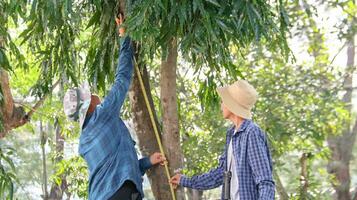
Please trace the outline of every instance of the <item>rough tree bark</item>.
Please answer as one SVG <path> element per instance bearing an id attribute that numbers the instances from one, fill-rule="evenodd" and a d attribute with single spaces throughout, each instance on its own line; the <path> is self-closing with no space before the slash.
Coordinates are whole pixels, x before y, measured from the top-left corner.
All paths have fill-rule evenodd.
<path id="1" fill-rule="evenodd" d="M 159 151 L 159 148 L 154 134 L 152 125 L 150 121 L 150 117 L 146 106 L 144 98 L 142 93 L 137 75 L 135 73 L 133 80 L 131 88 L 129 92 L 129 96 L 132 110 L 133 122 L 135 131 L 139 141 L 139 145 L 141 153 L 146 156 Z M 163 167 L 159 166 L 150 169 L 147 173 L 148 177 L 150 181 L 152 191 L 154 195 L 156 200 L 166 200 L 171 199 L 170 189 L 166 175 Z M 143 66 L 139 66 L 142 70 L 143 79 L 150 103 L 152 108 L 154 108 L 153 104 L 153 100 L 150 91 L 149 81 L 149 77 L 145 66 L 141 65 Z M 157 118 L 155 114 L 155 118 L 157 122 Z"/>
<path id="2" fill-rule="evenodd" d="M 173 174 L 175 170 L 182 168 L 183 156 L 180 144 L 179 125 L 178 115 L 176 86 L 177 73 L 176 75 L 177 63 L 177 58 L 178 54 L 177 49 L 177 43 L 175 38 L 172 38 L 167 47 L 163 47 L 163 57 L 161 63 L 161 74 L 160 85 L 161 89 L 160 96 L 162 107 L 163 136 L 163 143 L 170 165 L 170 173 Z M 185 199 L 184 190 L 180 186 L 177 190 L 177 199 L 180 200 Z"/>
<path id="3" fill-rule="evenodd" d="M 2 94 L 3 98 L 2 102 L 0 105 L 0 121 L 3 125 L 3 130 L 0 130 L 0 139 L 4 137 L 8 131 L 15 127 L 17 127 L 24 123 L 26 114 L 23 108 L 15 106 L 13 98 L 11 92 L 9 82 L 9 77 L 8 72 L 5 71 L 3 66 L 0 66 L 0 93 Z M 1 34 L 0 36 L 0 48 L 5 49 L 6 38 L 4 38 Z M 1 11 L 0 16 L 6 18 L 4 15 Z"/>
<path id="4" fill-rule="evenodd" d="M 328 145 L 332 153 L 329 163 L 327 168 L 329 172 L 335 175 L 336 179 L 336 183 L 332 183 L 333 186 L 336 192 L 337 198 L 339 200 L 350 200 L 352 195 L 350 193 L 350 169 L 349 165 L 352 158 L 352 152 L 353 146 L 355 142 L 357 133 L 357 120 L 354 122 L 350 122 L 346 123 L 346 126 L 341 135 L 336 136 L 331 134 L 328 139 Z M 353 92 L 352 84 L 353 74 L 355 66 L 355 44 L 354 39 L 352 36 L 347 43 L 348 46 L 347 51 L 347 63 L 346 74 L 343 85 L 345 92 L 343 100 L 346 104 L 346 108 L 350 113 L 350 117 L 352 112 L 352 90 Z"/>

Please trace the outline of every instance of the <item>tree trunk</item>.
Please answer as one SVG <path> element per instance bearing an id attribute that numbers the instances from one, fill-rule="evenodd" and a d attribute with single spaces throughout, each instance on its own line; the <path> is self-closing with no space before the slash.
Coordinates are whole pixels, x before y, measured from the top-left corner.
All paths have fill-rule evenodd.
<path id="1" fill-rule="evenodd" d="M 305 200 L 308 199 L 308 189 L 309 185 L 308 178 L 308 168 L 307 164 L 308 160 L 308 155 L 307 153 L 303 153 L 300 159 L 301 174 L 300 175 L 300 198 L 301 200 Z"/>
<path id="2" fill-rule="evenodd" d="M 187 195 L 189 200 L 203 200 L 203 191 L 199 190 L 198 190 L 187 188 Z"/>
<path id="3" fill-rule="evenodd" d="M 26 117 L 25 119 L 26 114 L 23 108 L 24 107 L 16 107 L 14 103 L 10 88 L 9 77 L 8 73 L 4 70 L 0 68 L 0 86 L 1 92 L 3 96 L 3 102 L 0 106 L 1 123 L 3 124 L 3 130 L 0 130 L 0 139 L 4 137 L 7 133 L 9 131 L 14 128 L 24 124 L 25 122 L 26 124 Z"/>
<path id="4" fill-rule="evenodd" d="M 147 109 L 143 95 L 138 78 L 136 73 L 134 73 L 133 81 L 129 92 L 129 96 L 132 112 L 134 128 L 139 141 L 139 147 L 141 152 L 144 156 L 148 156 L 154 152 L 159 152 L 159 146 L 158 146 L 151 122 L 148 110 Z M 156 166 L 148 171 L 147 175 L 150 181 L 152 191 L 154 196 L 156 200 L 167 200 L 171 199 L 170 187 L 163 166 Z M 159 125 L 154 106 L 149 83 L 149 76 L 145 64 L 140 62 L 139 56 L 136 52 L 136 59 L 140 68 L 142 72 L 142 76 L 149 101 L 151 107 L 155 116 L 155 120 L 158 126 L 156 127 L 160 127 Z M 119 11 L 125 14 L 125 0 L 119 0 Z M 170 155 L 166 155 L 168 160 L 172 162 Z M 167 147 L 164 143 L 164 148 Z M 139 52 L 137 49 L 134 51 Z M 133 45 L 137 47 L 137 45 Z"/>
<path id="5" fill-rule="evenodd" d="M 172 39 L 170 43 L 163 50 L 163 58 L 161 64 L 161 76 L 160 83 L 161 91 L 160 96 L 162 107 L 163 136 L 163 143 L 170 166 L 170 173 L 173 174 L 175 170 L 181 169 L 183 161 L 183 156 L 180 144 L 179 126 L 178 115 L 177 103 L 176 84 L 176 77 L 177 59 L 178 54 L 177 51 L 177 43 L 175 39 Z M 177 188 L 177 199 L 181 200 L 185 199 L 184 194 L 183 188 Z M 168 52 L 165 55 L 165 50 Z"/>
<path id="6" fill-rule="evenodd" d="M 328 171 L 336 176 L 336 183 L 332 183 L 337 195 L 338 200 L 351 200 L 350 187 L 350 171 L 349 167 L 350 161 L 352 157 L 352 150 L 356 139 L 357 129 L 357 119 L 352 125 L 352 121 L 346 122 L 346 126 L 341 135 L 336 136 L 331 134 L 328 139 L 328 145 L 332 153 L 328 166 Z M 346 74 L 343 86 L 346 92 L 342 100 L 346 103 L 346 108 L 350 113 L 350 117 L 352 112 L 352 89 L 353 71 L 355 60 L 355 45 L 354 38 L 353 37 L 348 41 L 347 56 L 347 61 Z"/>
<path id="7" fill-rule="evenodd" d="M 54 128 L 55 126 L 55 132 L 56 150 L 56 154 L 55 163 L 57 163 L 61 162 L 63 158 L 64 148 L 64 138 L 62 134 L 62 130 L 59 124 L 58 119 L 57 117 L 55 120 Z M 68 193 L 67 189 L 67 185 L 66 178 L 63 176 L 62 178 L 61 185 L 58 185 L 55 183 L 52 184 L 49 197 L 50 200 L 62 200 L 63 196 L 63 193 L 66 192 L 68 197 L 69 195 L 70 197 L 70 193 Z"/>
<path id="8" fill-rule="evenodd" d="M 132 110 L 133 122 L 135 131 L 139 141 L 139 145 L 141 153 L 145 156 L 148 156 L 154 152 L 159 152 L 159 148 L 154 134 L 153 129 L 143 95 L 138 78 L 136 73 L 134 73 L 134 76 L 131 88 L 130 87 L 129 96 Z M 171 199 L 170 189 L 167 178 L 165 174 L 164 168 L 161 166 L 156 166 L 148 171 L 147 175 L 150 181 L 152 191 L 154 195 L 156 200 L 166 200 Z M 146 67 L 142 65 L 138 67 L 142 70 L 142 76 L 145 86 L 149 101 L 154 113 L 156 113 L 154 108 L 152 96 L 150 92 L 149 77 Z M 158 124 L 157 116 L 155 114 L 155 120 Z"/>
<path id="9" fill-rule="evenodd" d="M 154 134 L 153 129 L 150 118 L 140 86 L 138 78 L 135 72 L 129 95 L 132 110 L 133 122 L 135 131 L 139 141 L 140 150 L 143 155 L 148 156 L 154 152 L 159 152 L 159 148 Z M 154 195 L 156 200 L 166 200 L 171 199 L 170 189 L 167 178 L 165 174 L 164 168 L 161 166 L 156 166 L 148 171 L 147 175 L 150 181 L 152 191 Z M 142 76 L 151 106 L 154 109 L 153 100 L 150 92 L 149 79 L 146 67 L 142 66 L 138 66 L 142 69 Z M 157 121 L 157 117 L 155 114 L 155 121 Z M 155 110 L 152 111 L 155 113 Z"/>
<path id="10" fill-rule="evenodd" d="M 47 179 L 47 173 L 46 156 L 45 147 L 47 140 L 47 136 L 43 128 L 43 125 L 41 120 L 40 123 L 40 141 L 42 156 L 43 175 L 43 193 L 42 197 L 44 200 L 48 200 Z"/>
<path id="11" fill-rule="evenodd" d="M 3 127 L 3 128 L 0 132 L 0 139 L 4 137 L 9 130 L 10 130 L 19 123 L 24 121 L 23 120 L 25 115 L 24 109 L 21 107 L 15 107 L 13 99 L 10 88 L 9 80 L 9 76 L 7 72 L 4 70 L 5 66 L 0 66 L 0 93 L 3 97 L 2 101 L 0 104 L 0 123 L 2 123 Z M 6 40 L 5 36 L 1 35 L 0 36 L 0 48 L 5 49 L 6 41 Z M 5 16 L 3 11 L 1 9 L 0 11 L 0 17 L 6 20 L 2 20 L 5 22 L 7 21 L 7 16 Z"/>

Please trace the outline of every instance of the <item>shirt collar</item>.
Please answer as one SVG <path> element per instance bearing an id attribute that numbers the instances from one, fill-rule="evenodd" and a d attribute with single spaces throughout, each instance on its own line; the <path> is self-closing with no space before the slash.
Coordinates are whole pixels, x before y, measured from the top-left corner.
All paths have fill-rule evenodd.
<path id="1" fill-rule="evenodd" d="M 83 124 L 83 128 L 87 126 L 85 125 L 87 125 L 89 121 L 92 116 L 93 112 L 87 115 Z"/>
<path id="2" fill-rule="evenodd" d="M 248 119 L 244 119 L 243 123 L 241 125 L 238 130 L 237 132 L 234 125 L 233 128 L 233 135 L 237 133 L 240 133 L 245 131 L 249 123 L 248 124 L 249 120 Z"/>

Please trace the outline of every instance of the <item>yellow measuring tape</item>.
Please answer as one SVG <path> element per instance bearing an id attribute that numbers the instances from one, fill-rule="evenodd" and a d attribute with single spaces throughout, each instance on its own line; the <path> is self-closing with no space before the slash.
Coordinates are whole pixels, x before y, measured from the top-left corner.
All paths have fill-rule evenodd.
<path id="1" fill-rule="evenodd" d="M 151 121 L 154 131 L 161 154 L 166 157 L 163 149 L 160 137 L 158 130 L 157 125 L 155 121 L 152 109 L 150 105 L 143 81 L 142 76 L 135 58 L 134 56 L 134 63 L 136 72 L 139 79 L 139 81 L 143 95 L 145 100 L 146 106 L 148 110 L 150 117 Z M 166 175 L 168 179 L 168 182 L 170 179 L 170 175 L 169 171 L 168 164 L 169 163 L 165 162 L 164 167 L 165 167 Z M 176 198 L 172 184 L 169 183 L 171 193 L 172 197 L 173 200 L 176 200 Z"/>

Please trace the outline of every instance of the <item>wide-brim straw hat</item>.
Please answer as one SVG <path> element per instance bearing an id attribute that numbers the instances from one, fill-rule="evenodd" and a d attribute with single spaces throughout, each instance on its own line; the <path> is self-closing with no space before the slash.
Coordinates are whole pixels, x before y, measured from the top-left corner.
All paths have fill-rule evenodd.
<path id="1" fill-rule="evenodd" d="M 217 88 L 217 91 L 223 103 L 227 108 L 229 110 L 236 115 L 245 119 L 251 119 L 252 115 L 251 110 L 256 102 L 258 97 L 258 94 L 254 87 L 244 80 L 239 80 L 237 81 L 231 85 L 224 87 Z"/>

